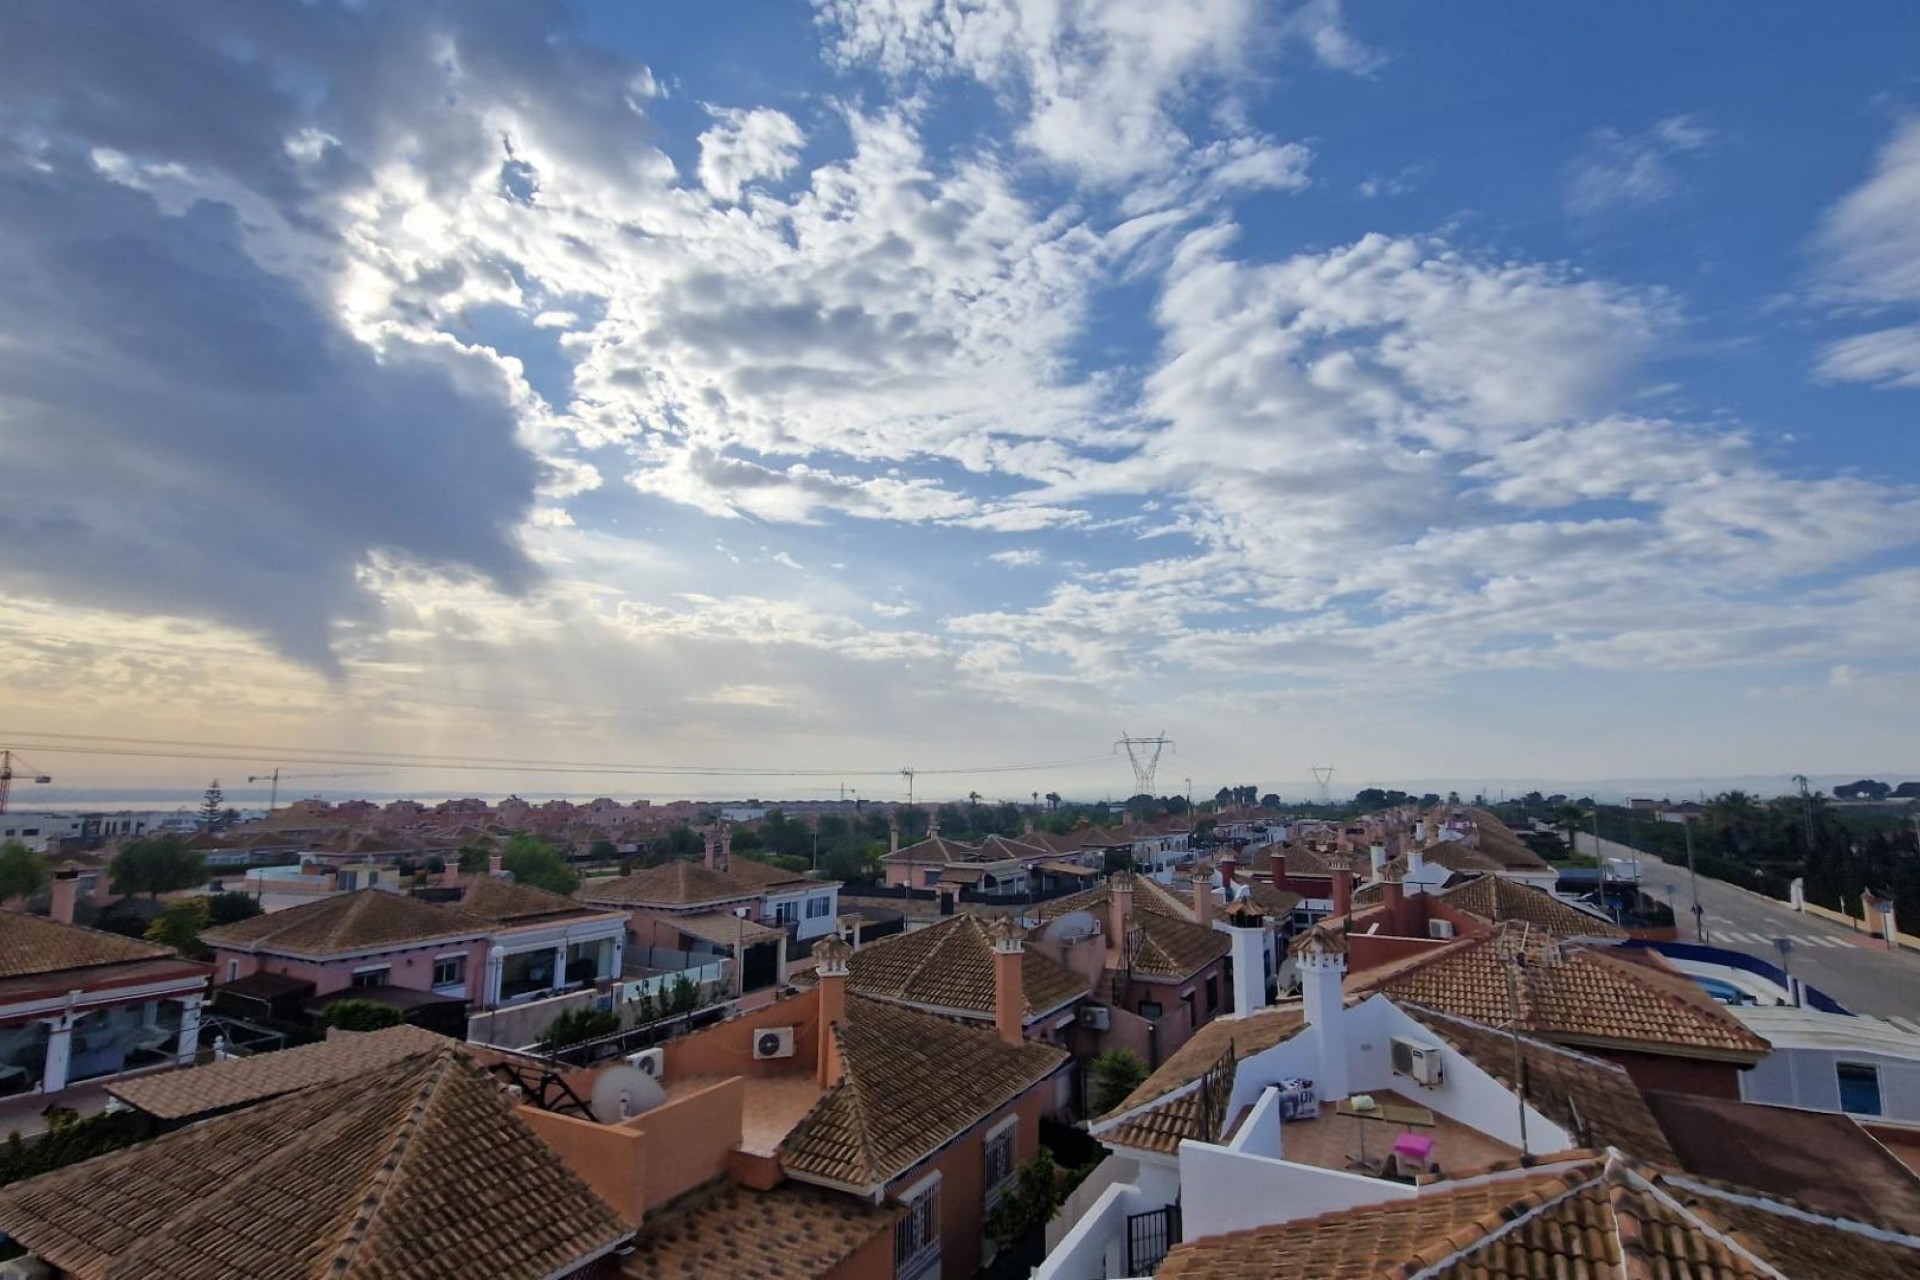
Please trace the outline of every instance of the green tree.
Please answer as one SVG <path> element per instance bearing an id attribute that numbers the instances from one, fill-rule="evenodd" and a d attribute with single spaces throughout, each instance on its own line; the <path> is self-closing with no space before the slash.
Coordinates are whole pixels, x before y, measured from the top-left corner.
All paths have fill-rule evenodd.
<path id="1" fill-rule="evenodd" d="M 1123 1048 L 1104 1050 L 1095 1056 L 1091 1064 L 1091 1072 L 1095 1086 L 1093 1111 L 1097 1115 L 1102 1115 L 1114 1109 L 1147 1078 L 1149 1071 L 1147 1064 L 1138 1054 Z"/>
<path id="2" fill-rule="evenodd" d="M 550 1052 L 586 1041 L 614 1034 L 620 1030 L 620 1018 L 616 1013 L 583 1006 L 558 1015 L 542 1034 L 537 1042 L 542 1049 Z"/>
<path id="3" fill-rule="evenodd" d="M 200 935 L 209 925 L 209 910 L 206 898 L 194 897 L 171 902 L 150 924 L 143 935 L 147 940 L 170 948 L 191 959 L 208 960 L 213 952 L 200 941 Z"/>
<path id="4" fill-rule="evenodd" d="M 378 1001 L 360 998 L 338 1000 L 327 1009 L 327 1020 L 330 1027 L 345 1031 L 372 1031 L 398 1025 L 403 1021 L 401 1009 Z"/>
<path id="5" fill-rule="evenodd" d="M 262 915 L 262 906 L 251 896 L 243 892 L 229 891 L 210 895 L 206 900 L 210 926 L 221 926 Z"/>
<path id="6" fill-rule="evenodd" d="M 224 795 L 218 779 L 213 779 L 203 794 L 203 799 L 200 810 L 201 826 L 203 830 L 210 832 L 222 829 L 226 824 Z"/>
<path id="7" fill-rule="evenodd" d="M 494 840 L 488 836 L 482 836 L 458 847 L 458 870 L 463 875 L 474 875 L 487 873 L 491 857 L 496 848 Z"/>
<path id="8" fill-rule="evenodd" d="M 509 837 L 503 852 L 502 869 L 512 874 L 517 883 L 531 885 L 564 895 L 571 894 L 579 885 L 581 877 L 559 852 L 537 836 L 521 833 Z"/>
<path id="9" fill-rule="evenodd" d="M 1014 1191 L 1003 1196 L 985 1220 L 985 1233 L 1000 1248 L 1008 1248 L 1032 1233 L 1044 1230 L 1067 1196 L 1066 1181 L 1049 1151 L 1043 1147 L 1038 1156 L 1019 1170 Z"/>
<path id="10" fill-rule="evenodd" d="M 608 839 L 599 839 L 592 842 L 589 853 L 590 858 L 597 862 L 607 862 L 615 860 L 619 855 L 618 848 Z"/>
<path id="11" fill-rule="evenodd" d="M 129 840 L 111 864 L 110 873 L 115 892 L 122 895 L 147 894 L 155 899 L 162 893 L 199 886 L 207 879 L 203 856 L 176 835 Z"/>
<path id="12" fill-rule="evenodd" d="M 46 885 L 48 877 L 44 859 L 18 840 L 10 840 L 0 845 L 0 900 L 22 897 L 31 897 Z"/>

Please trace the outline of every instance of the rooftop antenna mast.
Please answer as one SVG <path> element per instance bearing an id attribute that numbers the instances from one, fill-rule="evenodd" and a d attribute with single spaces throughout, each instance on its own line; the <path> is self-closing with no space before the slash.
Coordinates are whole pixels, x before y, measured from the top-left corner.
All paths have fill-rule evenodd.
<path id="1" fill-rule="evenodd" d="M 1318 785 L 1319 801 L 1322 806 L 1331 805 L 1331 792 L 1330 787 L 1331 781 L 1336 771 L 1333 766 L 1319 767 L 1310 767 L 1310 770 Z"/>
<path id="2" fill-rule="evenodd" d="M 904 767 L 899 770 L 901 775 L 907 779 L 908 791 L 907 806 L 912 809 L 914 802 L 913 793 L 916 770 L 911 767 Z"/>
<path id="3" fill-rule="evenodd" d="M 1123 732 L 1123 737 L 1115 743 L 1116 749 L 1125 747 L 1136 782 L 1135 794 L 1152 795 L 1158 764 L 1163 751 L 1174 746 L 1173 742 L 1162 733 L 1152 737 L 1133 737 Z"/>

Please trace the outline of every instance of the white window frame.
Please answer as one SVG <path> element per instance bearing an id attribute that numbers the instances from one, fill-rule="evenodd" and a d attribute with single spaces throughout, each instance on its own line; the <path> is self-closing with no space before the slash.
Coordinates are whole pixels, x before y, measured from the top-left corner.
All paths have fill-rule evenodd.
<path id="1" fill-rule="evenodd" d="M 903 1280 L 925 1274 L 939 1259 L 941 1234 L 940 1193 L 943 1176 L 936 1171 L 896 1196 L 907 1212 L 895 1223 L 894 1244 L 894 1274 Z M 915 1236 L 919 1237 L 917 1246 L 904 1256 L 901 1247 Z"/>
<path id="2" fill-rule="evenodd" d="M 811 896 L 806 901 L 806 909 L 805 914 L 807 919 L 817 919 L 827 917 L 832 914 L 832 896 L 827 894 Z"/>
<path id="3" fill-rule="evenodd" d="M 390 963 L 356 967 L 353 972 L 350 986 L 357 989 L 375 986 L 390 985 L 392 967 Z M 381 981 L 373 983 L 362 983 L 363 975 L 380 974 L 385 976 Z"/>
<path id="4" fill-rule="evenodd" d="M 1018 1113 L 1007 1117 L 987 1130 L 983 1137 L 983 1203 L 985 1211 L 990 1213 L 1017 1181 L 1019 1167 L 1018 1148 Z M 997 1182 L 993 1178 L 993 1153 L 995 1144 L 1002 1141 L 1006 1142 L 1006 1170 Z"/>
<path id="5" fill-rule="evenodd" d="M 466 964 L 468 957 L 467 952 L 455 952 L 433 956 L 433 987 L 438 988 L 443 986 L 462 985 L 466 980 Z M 459 964 L 458 976 L 444 982 L 439 980 L 439 966 L 445 962 L 455 962 Z"/>

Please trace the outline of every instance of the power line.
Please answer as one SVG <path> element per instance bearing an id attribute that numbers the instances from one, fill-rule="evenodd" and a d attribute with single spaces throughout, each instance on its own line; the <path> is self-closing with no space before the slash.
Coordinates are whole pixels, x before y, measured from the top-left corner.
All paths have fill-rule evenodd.
<path id="1" fill-rule="evenodd" d="M 401 769 L 481 771 L 517 770 L 543 773 L 702 777 L 798 777 L 899 776 L 898 768 L 774 768 L 492 757 L 436 756 L 346 748 L 305 748 L 277 745 L 45 732 L 18 736 L 32 750 L 53 754 L 223 762 L 276 757 L 301 764 L 378 765 Z M 1103 762 L 1109 757 L 1097 755 L 1082 758 L 914 770 L 919 775 L 956 776 L 1030 772 Z"/>

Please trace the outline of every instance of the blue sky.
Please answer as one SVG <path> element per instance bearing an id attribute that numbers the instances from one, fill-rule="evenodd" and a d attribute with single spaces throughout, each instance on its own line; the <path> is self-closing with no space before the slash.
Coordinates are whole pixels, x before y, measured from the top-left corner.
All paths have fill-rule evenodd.
<path id="1" fill-rule="evenodd" d="M 1908 4 L 1534 7 L 1230 0 L 824 0 L 732 5 L 158 5 L 91 12 L 21 3 L 0 21 L 0 464 L 1 736 L 56 752 L 59 731 L 219 742 L 205 757 L 394 752 L 396 789 L 592 789 L 571 775 L 451 768 L 455 760 L 666 762 L 767 769 L 751 779 L 625 774 L 614 790 L 819 790 L 805 767 L 869 777 L 913 763 L 954 791 L 1127 790 L 1110 745 L 1123 729 L 1172 733 L 1195 780 L 1305 791 L 1309 765 L 1332 762 L 1357 783 L 1920 771 L 1899 726 L 1919 710 L 1920 461 L 1911 424 L 1920 387 L 1920 15 Z M 67 756 L 76 780 L 193 780 L 215 759 Z"/>

